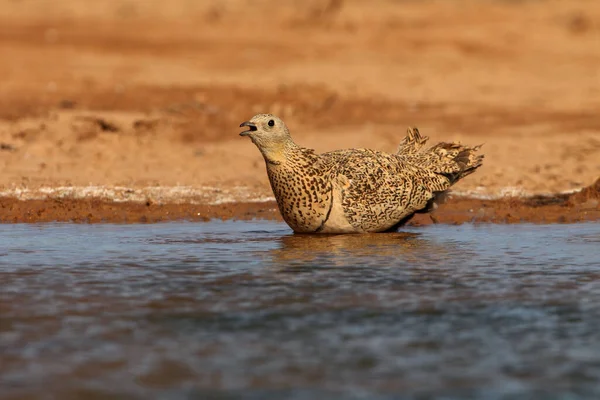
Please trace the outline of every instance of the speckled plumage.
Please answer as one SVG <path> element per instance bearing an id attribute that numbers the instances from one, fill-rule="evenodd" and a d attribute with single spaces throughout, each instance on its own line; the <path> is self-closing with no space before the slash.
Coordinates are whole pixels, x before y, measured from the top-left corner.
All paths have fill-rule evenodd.
<path id="1" fill-rule="evenodd" d="M 423 149 L 427 137 L 421 137 L 416 128 L 410 128 L 395 154 L 391 154 L 367 149 L 349 149 L 317 154 L 312 149 L 302 148 L 294 143 L 285 124 L 278 117 L 268 114 L 260 114 L 240 125 L 251 128 L 239 135 L 251 137 L 265 158 L 268 176 L 280 211 L 285 221 L 295 232 L 310 233 L 347 233 L 378 232 L 390 230 L 407 221 L 416 213 L 427 212 L 435 207 L 435 201 L 458 180 L 473 172 L 481 165 L 483 156 L 475 154 L 480 147 L 469 147 L 454 143 L 440 143 L 428 149 Z"/>

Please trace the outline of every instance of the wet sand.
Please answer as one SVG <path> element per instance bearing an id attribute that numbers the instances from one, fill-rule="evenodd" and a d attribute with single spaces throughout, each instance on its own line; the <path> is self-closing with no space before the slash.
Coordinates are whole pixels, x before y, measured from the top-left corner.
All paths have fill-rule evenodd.
<path id="1" fill-rule="evenodd" d="M 600 6 L 596 1 L 485 1 L 465 0 L 398 3 L 378 0 L 375 7 L 359 1 L 289 2 L 231 0 L 220 2 L 175 0 L 167 3 L 98 1 L 92 6 L 69 0 L 54 4 L 0 0 L 0 78 L 0 222 L 87 221 L 127 222 L 222 218 L 278 218 L 260 154 L 249 141 L 237 136 L 239 123 L 258 112 L 274 112 L 286 120 L 297 143 L 323 151 L 356 146 L 394 152 L 408 125 L 416 125 L 432 142 L 457 140 L 470 144 L 484 143 L 485 165 L 454 188 L 455 195 L 433 215 L 437 222 L 562 222 L 598 220 L 598 179 L 600 172 Z M 429 216 L 419 216 L 412 223 L 430 223 Z"/>
<path id="2" fill-rule="evenodd" d="M 257 219 L 282 220 L 274 200 L 255 202 L 236 201 L 228 203 L 214 204 L 191 203 L 187 202 L 179 203 L 171 202 L 157 203 L 152 200 L 140 201 L 115 201 L 111 199 L 85 198 L 55 198 L 23 200 L 8 197 L 0 198 L 0 222 L 51 222 L 56 221 L 90 223 L 106 222 L 119 223 L 146 223 L 182 220 L 195 221 L 207 221 L 213 219 L 233 219 L 246 220 Z M 526 198 L 518 198 L 512 197 L 488 200 L 457 196 L 451 196 L 448 201 L 430 215 L 416 215 L 407 225 L 425 225 L 433 223 L 461 224 L 466 222 L 479 223 L 569 223 L 600 220 L 600 178 L 594 185 L 582 191 L 569 195 L 537 196 Z"/>

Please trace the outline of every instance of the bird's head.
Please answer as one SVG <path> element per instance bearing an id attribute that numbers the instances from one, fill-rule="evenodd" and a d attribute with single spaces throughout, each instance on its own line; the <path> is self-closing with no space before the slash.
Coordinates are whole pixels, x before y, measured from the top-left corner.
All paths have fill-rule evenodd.
<path id="1" fill-rule="evenodd" d="M 239 127 L 247 127 L 248 129 L 240 133 L 240 136 L 249 136 L 252 142 L 256 145 L 266 158 L 271 159 L 280 158 L 289 147 L 294 145 L 287 127 L 281 119 L 271 114 L 257 114 L 248 121 L 242 123 Z"/>
<path id="2" fill-rule="evenodd" d="M 283 121 L 275 115 L 269 114 L 257 114 L 248 121 L 242 123 L 239 127 L 248 127 L 248 130 L 240 133 L 240 136 L 248 136 L 255 142 L 265 142 L 281 140 L 285 140 L 290 138 L 289 130 Z"/>

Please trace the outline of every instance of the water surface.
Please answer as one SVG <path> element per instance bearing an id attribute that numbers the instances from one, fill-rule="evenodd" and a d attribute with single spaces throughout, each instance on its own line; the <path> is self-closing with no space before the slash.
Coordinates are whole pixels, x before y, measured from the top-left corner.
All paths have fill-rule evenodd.
<path id="1" fill-rule="evenodd" d="M 600 224 L 443 226 L 407 229 L 397 234 L 323 236 L 292 235 L 286 225 L 272 222 L 227 222 L 138 225 L 78 225 L 74 224 L 0 225 L 0 390 L 4 395 L 66 399 L 110 396 L 114 398 L 324 399 L 461 398 L 503 399 L 514 398 L 600 398 Z"/>

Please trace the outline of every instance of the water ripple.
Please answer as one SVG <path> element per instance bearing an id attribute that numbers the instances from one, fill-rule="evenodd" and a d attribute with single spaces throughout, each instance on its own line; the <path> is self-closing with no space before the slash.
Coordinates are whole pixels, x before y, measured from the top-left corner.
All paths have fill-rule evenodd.
<path id="1" fill-rule="evenodd" d="M 154 225 L 0 225 L 0 387 L 6 395 L 63 398 L 93 396 L 137 398 L 317 398 L 380 399 L 425 397 L 464 398 L 599 398 L 597 380 L 600 373 L 600 224 L 532 225 L 433 226 L 391 234 L 322 236 L 292 235 L 284 225 L 270 222 L 213 222 L 201 224 L 173 223 Z"/>

